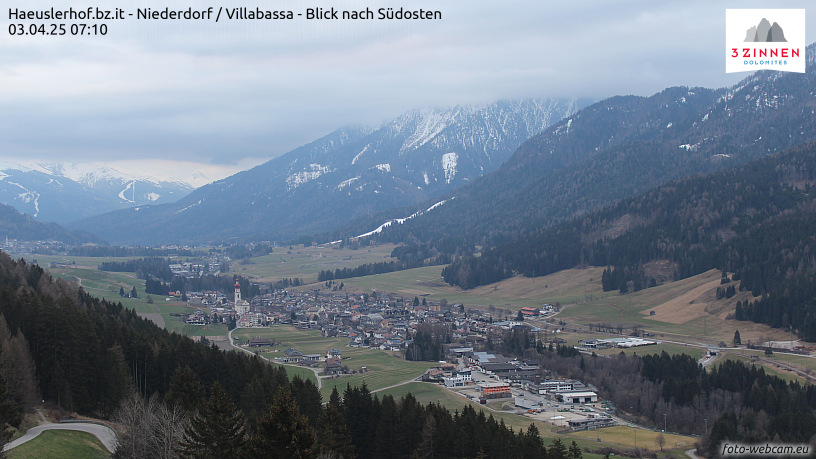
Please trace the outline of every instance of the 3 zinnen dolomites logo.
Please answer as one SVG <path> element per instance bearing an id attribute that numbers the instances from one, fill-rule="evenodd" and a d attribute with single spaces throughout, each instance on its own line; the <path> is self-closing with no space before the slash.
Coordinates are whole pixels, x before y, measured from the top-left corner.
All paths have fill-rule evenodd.
<path id="1" fill-rule="evenodd" d="M 729 73 L 765 69 L 804 73 L 806 68 L 805 9 L 726 9 L 726 72 Z"/>

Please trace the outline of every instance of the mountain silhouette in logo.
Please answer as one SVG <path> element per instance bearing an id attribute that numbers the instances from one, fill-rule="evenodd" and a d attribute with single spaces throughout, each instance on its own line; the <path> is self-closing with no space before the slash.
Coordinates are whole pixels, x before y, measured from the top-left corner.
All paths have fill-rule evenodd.
<path id="1" fill-rule="evenodd" d="M 784 36 L 783 29 L 775 21 L 772 26 L 769 21 L 764 17 L 757 26 L 753 26 L 747 30 L 746 37 L 744 42 L 787 42 Z"/>

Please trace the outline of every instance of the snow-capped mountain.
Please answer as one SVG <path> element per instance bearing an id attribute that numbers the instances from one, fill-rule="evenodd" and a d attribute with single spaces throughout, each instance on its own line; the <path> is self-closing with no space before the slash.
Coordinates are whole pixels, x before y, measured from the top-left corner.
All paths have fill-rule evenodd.
<path id="1" fill-rule="evenodd" d="M 200 188 L 175 204 L 140 207 L 87 219 L 76 224 L 75 228 L 90 228 L 114 242 L 149 243 L 169 241 L 200 241 L 247 237 L 277 239 L 330 230 L 356 217 L 391 208 L 414 204 L 442 194 L 494 170 L 525 140 L 586 105 L 589 101 L 558 99 L 532 99 L 475 106 L 457 106 L 452 108 L 414 110 L 376 128 L 344 128 L 254 168 Z"/>
<path id="2" fill-rule="evenodd" d="M 97 162 L 82 163 L 0 162 L 0 202 L 11 206 L 42 221 L 63 223 L 111 211 L 149 203 L 164 203 L 176 201 L 194 189 L 191 184 L 171 179 L 150 177 L 137 173 L 123 172 L 103 163 Z"/>

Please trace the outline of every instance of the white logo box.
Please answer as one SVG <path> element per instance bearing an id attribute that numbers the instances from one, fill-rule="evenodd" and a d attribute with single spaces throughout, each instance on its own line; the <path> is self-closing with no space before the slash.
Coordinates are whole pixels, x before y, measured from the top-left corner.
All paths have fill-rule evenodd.
<path id="1" fill-rule="evenodd" d="M 804 73 L 806 68 L 805 9 L 726 9 L 726 73 L 730 73 L 761 70 L 763 69 Z M 761 40 L 770 38 L 777 41 L 745 41 L 752 38 Z M 783 37 L 785 41 L 779 40 Z"/>

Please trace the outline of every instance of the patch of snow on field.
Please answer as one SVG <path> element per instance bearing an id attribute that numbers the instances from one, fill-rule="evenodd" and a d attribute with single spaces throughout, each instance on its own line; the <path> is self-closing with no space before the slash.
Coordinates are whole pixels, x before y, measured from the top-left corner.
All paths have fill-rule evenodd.
<path id="1" fill-rule="evenodd" d="M 458 155 L 452 151 L 451 153 L 447 153 L 442 156 L 442 167 L 444 171 L 446 183 L 450 183 L 456 175 L 457 169 Z"/>
<path id="2" fill-rule="evenodd" d="M 175 213 L 178 214 L 179 214 L 193 207 L 201 204 L 203 200 L 199 200 L 199 201 L 180 210 Z"/>
<path id="3" fill-rule="evenodd" d="M 416 217 L 432 210 L 442 205 L 447 202 L 447 200 L 443 200 L 431 206 L 427 209 L 423 211 L 419 211 L 407 217 L 395 219 L 385 222 L 375 229 L 366 233 L 357 236 L 357 238 L 362 238 L 377 234 L 381 232 L 386 228 L 394 223 L 401 224 L 408 220 Z"/>
<path id="4" fill-rule="evenodd" d="M 130 181 L 127 185 L 123 190 L 119 192 L 118 197 L 123 200 L 130 203 L 135 203 L 135 201 L 130 199 L 125 196 L 125 192 L 129 191 L 130 190 L 134 187 L 135 187 L 135 181 Z"/>

